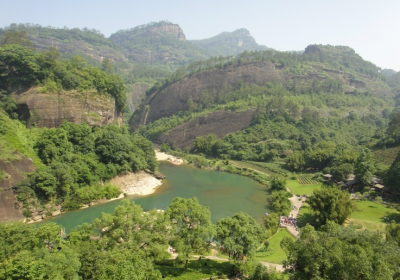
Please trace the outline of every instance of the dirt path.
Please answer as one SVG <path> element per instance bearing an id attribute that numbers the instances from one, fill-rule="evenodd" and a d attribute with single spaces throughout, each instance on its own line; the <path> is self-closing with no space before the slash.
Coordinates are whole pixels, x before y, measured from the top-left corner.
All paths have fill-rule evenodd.
<path id="1" fill-rule="evenodd" d="M 290 217 L 296 219 L 297 219 L 299 212 L 301 207 L 305 201 L 305 198 L 301 197 L 299 197 L 296 195 L 287 187 L 287 191 L 293 194 L 294 195 L 290 198 L 288 199 L 290 200 L 292 205 L 292 209 L 290 212 L 288 217 Z M 295 227 L 291 225 L 287 225 L 283 223 L 282 224 L 282 219 L 280 222 L 280 226 L 283 227 L 285 227 L 290 234 L 297 238 L 299 238 L 299 232 Z"/>

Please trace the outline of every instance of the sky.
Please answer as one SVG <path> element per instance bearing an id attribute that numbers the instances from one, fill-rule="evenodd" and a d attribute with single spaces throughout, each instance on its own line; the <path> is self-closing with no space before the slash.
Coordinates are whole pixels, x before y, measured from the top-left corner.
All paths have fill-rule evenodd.
<path id="1" fill-rule="evenodd" d="M 71 0 L 67 1 L 55 0 L 0 0 L 0 27 L 5 27 L 13 23 L 31 23 L 60 28 L 86 28 L 98 30 L 107 37 L 119 30 L 132 28 L 139 25 L 165 20 L 179 24 L 188 39 L 203 39 L 212 37 L 226 31 L 231 32 L 241 28 L 247 28 L 258 43 L 280 51 L 303 50 L 310 44 L 346 45 L 352 48 L 366 60 L 370 61 L 380 67 L 400 71 L 400 0 L 259 0 L 198 0 L 115 0 L 111 1 L 99 0 Z"/>

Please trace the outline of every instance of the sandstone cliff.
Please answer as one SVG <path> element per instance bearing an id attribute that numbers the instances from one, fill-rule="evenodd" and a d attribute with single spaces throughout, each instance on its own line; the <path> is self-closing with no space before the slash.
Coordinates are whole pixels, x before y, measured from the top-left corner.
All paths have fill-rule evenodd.
<path id="1" fill-rule="evenodd" d="M 190 99 L 195 103 L 200 103 L 203 92 L 210 93 L 211 97 L 215 99 L 219 91 L 223 90 L 234 91 L 243 84 L 252 85 L 263 85 L 267 82 L 277 82 L 283 84 L 295 83 L 300 87 L 307 83 L 309 84 L 314 81 L 318 84 L 328 79 L 335 80 L 343 84 L 343 92 L 351 94 L 355 92 L 380 97 L 393 97 L 393 93 L 389 87 L 379 79 L 369 79 L 360 75 L 356 76 L 347 72 L 325 68 L 318 65 L 309 66 L 307 70 L 300 75 L 293 72 L 289 71 L 282 65 L 270 62 L 246 62 L 208 70 L 187 76 L 175 82 L 165 85 L 158 90 L 148 96 L 130 122 L 131 128 L 135 129 L 140 125 L 147 124 L 164 117 L 168 117 L 180 111 L 189 110 L 188 102 Z"/>
<path id="2" fill-rule="evenodd" d="M 191 148 L 196 137 L 211 134 L 215 134 L 219 139 L 226 134 L 240 130 L 250 125 L 254 115 L 254 110 L 251 109 L 243 112 L 221 111 L 213 112 L 205 116 L 198 117 L 190 121 L 177 126 L 166 134 L 161 135 L 159 141 L 163 143 L 167 143 L 174 148 L 186 149 Z"/>
<path id="3" fill-rule="evenodd" d="M 120 124 L 122 121 L 115 107 L 115 102 L 113 98 L 109 96 L 90 92 L 82 93 L 75 91 L 64 91 L 60 93 L 38 93 L 37 88 L 33 88 L 20 94 L 12 94 L 17 101 L 20 118 L 25 121 L 28 127 L 35 125 L 39 127 L 58 127 L 64 120 L 76 123 L 80 123 L 85 122 L 92 126 L 99 125 L 104 125 L 115 122 Z"/>
<path id="4" fill-rule="evenodd" d="M 270 81 L 283 81 L 285 76 L 282 70 L 276 68 L 274 64 L 270 62 L 256 62 L 254 63 L 247 63 L 212 69 L 189 76 L 171 84 L 150 95 L 141 106 L 140 112 L 136 113 L 134 122 L 132 122 L 132 127 L 136 128 L 141 124 L 149 123 L 161 118 L 170 116 L 180 111 L 188 110 L 188 102 L 190 98 L 195 102 L 200 102 L 202 91 L 211 92 L 215 94 L 219 91 L 225 89 L 230 89 L 235 90 L 241 83 L 262 85 Z"/>
<path id="5" fill-rule="evenodd" d="M 3 173 L 5 175 L 3 179 L 0 180 L 0 221 L 8 221 L 23 220 L 24 218 L 21 212 L 20 208 L 20 204 L 16 200 L 14 192 L 12 188 L 18 183 L 24 179 L 26 173 L 32 172 L 36 169 L 32 161 L 19 153 L 15 153 L 15 159 L 8 161 L 0 160 L 0 169 Z"/>
<path id="6" fill-rule="evenodd" d="M 137 82 L 133 84 L 132 83 L 131 89 L 127 94 L 127 106 L 129 110 L 129 112 L 133 113 L 140 105 L 142 101 L 142 100 L 145 96 L 146 92 L 150 87 L 149 83 L 143 82 Z"/>

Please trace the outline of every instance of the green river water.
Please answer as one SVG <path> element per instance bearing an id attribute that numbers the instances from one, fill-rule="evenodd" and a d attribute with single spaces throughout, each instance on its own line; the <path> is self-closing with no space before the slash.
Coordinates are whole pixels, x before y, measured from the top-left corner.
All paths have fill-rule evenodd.
<path id="1" fill-rule="evenodd" d="M 222 172 L 212 171 L 199 169 L 186 165 L 175 166 L 167 162 L 161 162 L 160 167 L 160 172 L 167 176 L 162 185 L 158 188 L 156 192 L 148 196 L 143 197 L 137 196 L 130 196 L 129 199 L 133 200 L 137 204 L 141 205 L 144 210 L 157 209 L 166 209 L 174 197 L 180 197 L 186 198 L 197 197 L 200 203 L 210 207 L 212 219 L 214 223 L 227 216 L 231 216 L 240 211 L 245 212 L 261 222 L 264 215 L 268 210 L 267 205 L 267 193 L 265 187 L 246 177 Z M 86 222 L 90 223 L 96 218 L 100 217 L 102 212 L 112 213 L 117 205 L 121 204 L 121 199 L 107 203 L 94 206 L 81 210 L 68 212 L 49 220 L 57 223 L 63 226 L 68 233 L 71 228 Z"/>

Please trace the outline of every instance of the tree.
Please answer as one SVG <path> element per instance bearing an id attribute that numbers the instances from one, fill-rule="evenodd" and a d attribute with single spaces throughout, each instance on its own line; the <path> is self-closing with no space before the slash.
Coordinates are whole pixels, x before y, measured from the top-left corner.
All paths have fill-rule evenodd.
<path id="1" fill-rule="evenodd" d="M 101 218 L 94 221 L 94 225 L 97 229 L 102 230 L 102 243 L 105 248 L 122 247 L 132 250 L 139 254 L 144 252 L 147 257 L 158 259 L 160 256 L 165 257 L 167 253 L 165 249 L 167 245 L 167 240 L 169 236 L 169 231 L 170 223 L 163 213 L 159 213 L 156 211 L 143 212 L 141 206 L 135 204 L 135 203 L 125 199 L 121 205 L 117 206 L 113 214 L 102 214 Z"/>
<path id="2" fill-rule="evenodd" d="M 399 152 L 396 157 L 389 169 L 384 177 L 384 184 L 390 187 L 394 189 L 393 190 L 399 191 L 400 189 L 399 179 L 400 177 L 400 152 Z"/>
<path id="3" fill-rule="evenodd" d="M 389 137 L 393 138 L 394 142 L 397 143 L 400 141 L 400 110 L 397 110 L 391 113 L 390 116 L 389 125 L 387 129 L 387 133 Z"/>
<path id="4" fill-rule="evenodd" d="M 25 47 L 17 45 L 3 45 L 0 49 L 0 88 L 9 91 L 14 87 L 30 86 L 43 77 L 40 67 L 38 63 L 38 55 L 34 53 L 34 51 Z"/>
<path id="5" fill-rule="evenodd" d="M 29 48 L 33 49 L 33 47 L 32 43 L 28 37 L 26 31 L 7 31 L 1 36 L 0 41 L 0 45 L 8 45 L 15 44 Z"/>
<path id="6" fill-rule="evenodd" d="M 298 171 L 303 169 L 305 164 L 305 160 L 303 152 L 297 151 L 296 150 L 293 154 L 286 158 L 285 164 L 288 169 L 292 171 Z"/>
<path id="7" fill-rule="evenodd" d="M 112 63 L 110 59 L 109 58 L 105 58 L 104 60 L 103 58 L 102 65 L 102 70 L 107 73 L 112 74 L 114 72 Z"/>
<path id="8" fill-rule="evenodd" d="M 290 201 L 287 199 L 291 196 L 290 193 L 285 190 L 280 190 L 282 191 L 273 191 L 269 199 L 271 207 L 276 214 L 281 215 L 288 215 L 292 207 Z"/>
<path id="9" fill-rule="evenodd" d="M 357 179 L 363 186 L 367 186 L 371 185 L 373 176 L 373 173 L 375 169 L 374 165 L 374 161 L 372 152 L 368 149 L 364 149 L 358 157 L 354 167 L 354 171 Z"/>
<path id="10" fill-rule="evenodd" d="M 323 188 L 314 190 L 313 195 L 308 201 L 308 205 L 309 204 L 314 214 L 322 225 L 326 224 L 329 220 L 339 224 L 343 224 L 347 218 L 351 213 L 353 209 L 353 205 L 347 192 L 342 191 L 338 188 L 332 187 L 323 187 Z"/>
<path id="11" fill-rule="evenodd" d="M 171 245 L 177 250 L 180 259 L 185 260 L 185 269 L 187 269 L 189 259 L 192 252 L 200 254 L 204 254 L 209 247 L 215 234 L 215 229 L 211 222 L 211 214 L 209 208 L 200 204 L 196 198 L 187 199 L 178 197 L 172 201 L 167 210 L 166 213 L 174 224 L 175 225 L 176 235 L 171 241 Z"/>
<path id="12" fill-rule="evenodd" d="M 331 173 L 334 179 L 338 181 L 342 181 L 347 180 L 348 176 L 351 174 L 353 174 L 354 170 L 353 165 L 348 163 L 343 163 L 343 164 L 336 166 L 331 167 Z"/>
<path id="13" fill-rule="evenodd" d="M 386 236 L 387 240 L 396 242 L 398 245 L 399 247 L 400 245 L 400 224 L 399 224 L 392 220 L 390 224 L 386 226 L 385 232 L 386 230 Z"/>
<path id="14" fill-rule="evenodd" d="M 234 271 L 236 266 L 239 266 L 243 255 L 251 259 L 254 255 L 258 246 L 266 239 L 266 231 L 257 221 L 246 213 L 240 212 L 231 217 L 226 217 L 217 222 L 217 234 L 216 238 L 224 248 L 224 250 L 228 253 L 232 263 L 232 271 Z"/>
<path id="15" fill-rule="evenodd" d="M 271 237 L 274 233 L 275 234 L 279 227 L 279 218 L 280 218 L 277 213 L 270 213 L 265 217 L 264 222 L 265 228 L 267 229 L 269 237 L 270 235 Z"/>
<path id="16" fill-rule="evenodd" d="M 270 187 L 272 190 L 283 191 L 281 190 L 286 190 L 286 180 L 283 178 L 279 178 L 275 177 L 277 178 L 272 178 L 270 185 Z"/>
<path id="17" fill-rule="evenodd" d="M 301 229 L 300 239 L 293 242 L 281 242 L 288 254 L 288 264 L 294 268 L 294 271 L 291 279 L 297 280 L 314 279 L 363 279 L 368 280 L 381 279 L 385 280 L 394 279 L 398 279 L 398 273 L 400 257 L 400 248 L 392 243 L 386 241 L 381 233 L 369 231 L 359 231 L 353 227 L 343 227 L 329 221 L 320 231 L 316 231 L 312 226 L 308 225 Z"/>

